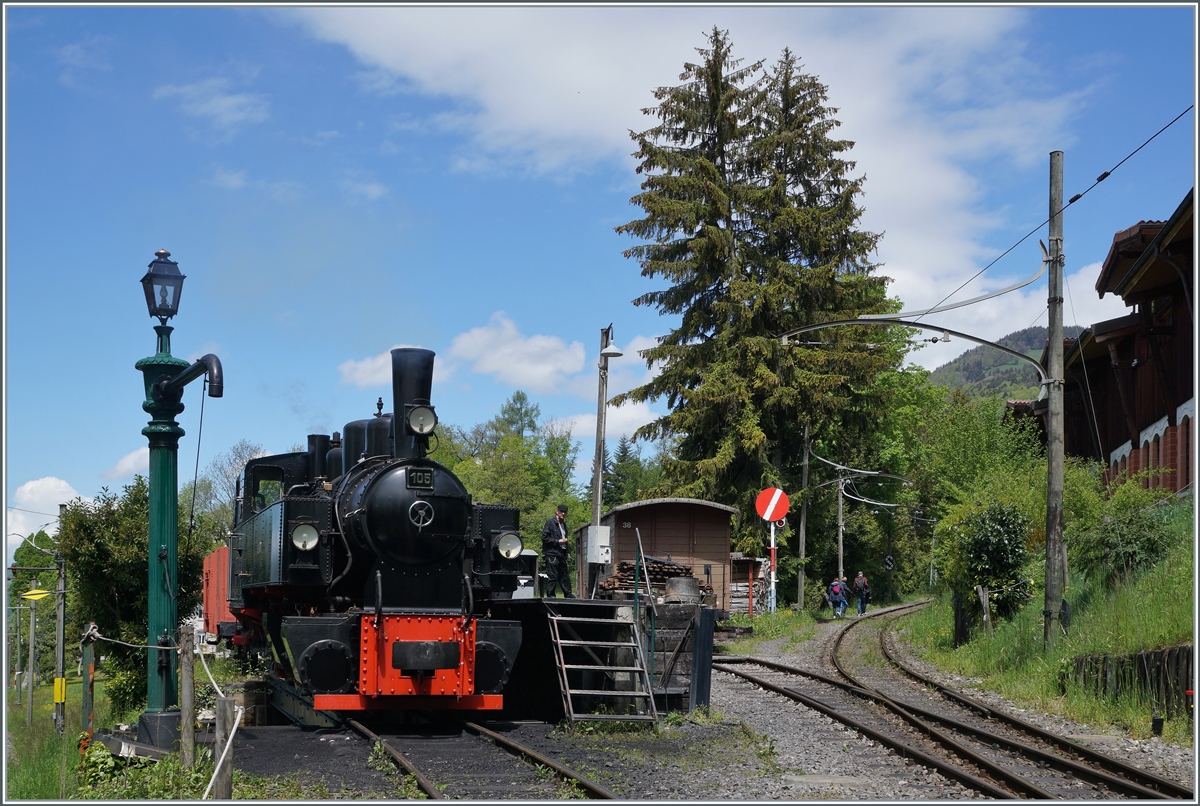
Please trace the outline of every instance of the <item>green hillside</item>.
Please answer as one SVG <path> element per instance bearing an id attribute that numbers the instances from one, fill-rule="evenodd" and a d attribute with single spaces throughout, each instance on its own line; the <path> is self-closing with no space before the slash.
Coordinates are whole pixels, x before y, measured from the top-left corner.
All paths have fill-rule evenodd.
<path id="1" fill-rule="evenodd" d="M 987 346 L 979 346 L 968 351 L 954 360 L 934 370 L 930 376 L 930 382 L 951 389 L 961 388 L 969 397 L 989 397 L 998 395 L 1006 399 L 1034 399 L 1038 396 L 1037 371 L 1026 363 Z M 1039 358 L 1046 344 L 1048 332 L 1047 327 L 1031 327 L 1010 334 L 998 340 L 999 344 L 1022 353 L 1035 359 Z M 1081 326 L 1064 327 L 1064 336 L 1075 337 L 1082 331 Z"/>

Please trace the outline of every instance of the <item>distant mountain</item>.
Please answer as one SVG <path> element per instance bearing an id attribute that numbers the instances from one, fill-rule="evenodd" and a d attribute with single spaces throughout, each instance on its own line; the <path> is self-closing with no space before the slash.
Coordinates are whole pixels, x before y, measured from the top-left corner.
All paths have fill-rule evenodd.
<path id="1" fill-rule="evenodd" d="M 930 375 L 931 383 L 951 389 L 961 388 L 969 397 L 988 397 L 999 395 L 1007 399 L 1035 399 L 1038 394 L 1038 378 L 1036 370 L 1026 363 L 988 346 L 979 346 L 968 351 L 952 361 L 934 370 Z M 999 344 L 1038 360 L 1047 343 L 1048 327 L 1031 327 L 1010 334 L 998 340 Z M 1076 338 L 1083 329 L 1077 326 L 1066 326 L 1063 333 L 1067 337 Z"/>

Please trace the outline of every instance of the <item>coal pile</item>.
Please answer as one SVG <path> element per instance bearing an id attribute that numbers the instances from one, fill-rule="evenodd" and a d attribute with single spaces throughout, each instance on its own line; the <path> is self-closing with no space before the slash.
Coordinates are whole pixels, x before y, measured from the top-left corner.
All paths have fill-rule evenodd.
<path id="1" fill-rule="evenodd" d="M 657 596 L 665 595 L 667 580 L 682 577 L 694 577 L 691 567 L 671 560 L 646 556 L 644 560 L 644 569 L 638 569 L 634 561 L 625 560 L 618 563 L 616 573 L 601 580 L 597 586 L 598 593 L 634 593 L 636 576 L 636 589 L 645 593 L 647 576 L 649 578 L 651 591 Z M 712 586 L 701 583 L 699 587 L 701 594 L 713 594 Z"/>

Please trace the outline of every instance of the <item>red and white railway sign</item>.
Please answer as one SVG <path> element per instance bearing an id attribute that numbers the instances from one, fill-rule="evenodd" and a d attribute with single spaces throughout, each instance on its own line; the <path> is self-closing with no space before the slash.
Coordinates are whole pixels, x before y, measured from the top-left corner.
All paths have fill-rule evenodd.
<path id="1" fill-rule="evenodd" d="M 769 488 L 764 490 L 757 496 L 755 505 L 757 513 L 766 521 L 777 521 L 781 519 L 787 514 L 789 507 L 789 501 L 787 495 L 779 488 Z"/>

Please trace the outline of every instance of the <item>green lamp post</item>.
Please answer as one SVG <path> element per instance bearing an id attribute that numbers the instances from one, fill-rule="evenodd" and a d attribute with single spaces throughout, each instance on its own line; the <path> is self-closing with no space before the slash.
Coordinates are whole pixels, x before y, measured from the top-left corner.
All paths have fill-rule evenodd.
<path id="1" fill-rule="evenodd" d="M 139 720 L 139 740 L 158 746 L 169 746 L 178 735 L 178 711 L 167 714 L 178 703 L 175 677 L 174 636 L 178 629 L 177 591 L 178 443 L 184 432 L 174 418 L 185 409 L 181 401 L 184 386 L 194 379 L 207 374 L 209 397 L 223 396 L 223 375 L 220 360 L 211 353 L 191 364 L 170 354 L 171 327 L 166 322 L 177 313 L 184 277 L 167 250 L 158 250 L 142 281 L 150 316 L 158 318 L 156 355 L 138 361 L 134 367 L 143 373 L 145 397 L 142 407 L 152 418 L 142 432 L 149 440 L 149 468 L 148 645 L 164 648 L 147 652 L 147 711 Z"/>

